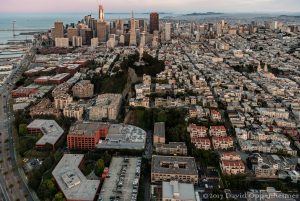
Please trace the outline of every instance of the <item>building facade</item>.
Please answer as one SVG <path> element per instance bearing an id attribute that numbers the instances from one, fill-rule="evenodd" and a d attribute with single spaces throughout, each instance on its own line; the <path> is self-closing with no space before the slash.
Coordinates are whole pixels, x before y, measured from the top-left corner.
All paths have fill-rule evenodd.
<path id="1" fill-rule="evenodd" d="M 105 138 L 107 135 L 109 127 L 109 125 L 105 123 L 93 122 L 76 122 L 70 129 L 67 138 L 67 143 L 68 149 L 74 150 L 93 150 L 99 142 L 100 138 Z"/>
<path id="2" fill-rule="evenodd" d="M 73 96 L 81 98 L 89 98 L 93 97 L 94 93 L 94 85 L 88 80 L 83 80 L 74 85 L 72 89 L 73 93 Z"/>
<path id="3" fill-rule="evenodd" d="M 150 32 L 152 35 L 154 31 L 159 31 L 159 14 L 155 12 L 151 13 L 150 14 Z"/>

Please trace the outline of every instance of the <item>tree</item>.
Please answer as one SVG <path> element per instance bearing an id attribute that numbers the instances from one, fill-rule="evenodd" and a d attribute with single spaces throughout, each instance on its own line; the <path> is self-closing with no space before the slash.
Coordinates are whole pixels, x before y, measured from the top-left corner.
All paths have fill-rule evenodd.
<path id="1" fill-rule="evenodd" d="M 18 132 L 20 136 L 24 136 L 28 134 L 27 128 L 27 124 L 20 124 L 19 127 L 19 132 Z"/>
<path id="2" fill-rule="evenodd" d="M 43 173 L 50 169 L 52 167 L 53 163 L 52 157 L 50 156 L 46 158 L 43 162 L 40 168 L 40 171 Z"/>
<path id="3" fill-rule="evenodd" d="M 46 143 L 43 148 L 43 152 L 44 151 L 50 152 L 53 151 L 53 145 L 49 143 Z"/>
<path id="4" fill-rule="evenodd" d="M 33 189 L 38 189 L 38 187 L 39 187 L 42 175 L 41 174 L 38 170 L 34 170 L 29 174 L 28 185 Z"/>
<path id="5" fill-rule="evenodd" d="M 111 156 L 106 150 L 102 157 L 103 161 L 104 161 L 105 165 L 109 166 L 111 160 Z"/>
<path id="6" fill-rule="evenodd" d="M 89 163 L 87 164 L 83 167 L 81 171 L 82 171 L 82 173 L 86 176 L 90 174 L 93 170 L 95 165 L 93 163 Z"/>
<path id="7" fill-rule="evenodd" d="M 54 201 L 65 201 L 65 199 L 62 193 L 60 192 L 58 192 L 55 196 Z"/>
<path id="8" fill-rule="evenodd" d="M 39 194 L 40 197 L 45 200 L 46 198 L 50 198 L 51 198 L 51 200 L 57 191 L 57 189 L 56 189 L 54 181 L 51 179 L 47 179 L 43 181 L 38 190 Z"/>
<path id="9" fill-rule="evenodd" d="M 167 120 L 167 116 L 165 111 L 163 110 L 159 112 L 158 115 L 157 121 L 160 122 L 166 122 Z"/>
<path id="10" fill-rule="evenodd" d="M 24 156 L 24 153 L 29 150 L 33 148 L 34 146 L 35 148 L 35 140 L 31 138 L 27 138 L 21 137 L 19 139 L 19 144 L 17 148 L 18 151 L 21 156 Z"/>
<path id="11" fill-rule="evenodd" d="M 96 175 L 99 176 L 101 175 L 105 167 L 105 163 L 103 159 L 99 159 L 96 163 L 94 172 L 95 172 Z"/>

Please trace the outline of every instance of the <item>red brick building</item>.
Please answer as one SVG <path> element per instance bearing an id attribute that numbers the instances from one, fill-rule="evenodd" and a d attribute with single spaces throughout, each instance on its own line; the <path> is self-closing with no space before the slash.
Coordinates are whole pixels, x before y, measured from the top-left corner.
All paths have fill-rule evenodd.
<path id="1" fill-rule="evenodd" d="M 67 144 L 69 149 L 84 150 L 91 150 L 95 149 L 96 144 L 98 144 L 100 139 L 106 137 L 108 133 L 109 125 L 110 124 L 98 122 L 76 122 L 70 129 L 69 133 L 67 137 Z"/>
<path id="2" fill-rule="evenodd" d="M 49 83 L 49 79 L 52 77 L 48 76 L 43 76 L 41 77 L 40 77 L 34 80 L 34 83 L 37 84 L 43 84 L 41 85 L 45 84 L 48 84 Z"/>
<path id="3" fill-rule="evenodd" d="M 54 84 L 58 84 L 56 85 L 63 83 L 68 80 L 71 76 L 69 73 L 61 73 L 63 74 L 58 74 L 53 77 L 52 77 L 49 79 L 49 83 Z"/>
<path id="4" fill-rule="evenodd" d="M 32 94 L 38 93 L 39 90 L 36 88 L 27 88 L 21 87 L 17 89 L 12 91 L 11 94 L 13 98 L 24 97 L 28 97 Z"/>

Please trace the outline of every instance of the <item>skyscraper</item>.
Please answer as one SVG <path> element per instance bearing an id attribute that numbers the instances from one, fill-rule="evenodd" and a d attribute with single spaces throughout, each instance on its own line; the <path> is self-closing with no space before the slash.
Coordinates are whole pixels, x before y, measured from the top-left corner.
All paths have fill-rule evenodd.
<path id="1" fill-rule="evenodd" d="M 130 33 L 130 37 L 129 46 L 135 46 L 137 45 L 136 38 L 136 32 L 135 19 L 132 11 L 132 16 L 130 22 L 131 22 Z"/>
<path id="2" fill-rule="evenodd" d="M 99 21 L 97 23 L 97 36 L 100 43 L 102 42 L 106 42 L 107 41 L 106 26 L 107 28 L 106 22 L 102 21 L 103 22 Z"/>
<path id="3" fill-rule="evenodd" d="M 73 36 L 78 36 L 78 29 L 77 28 L 69 27 L 67 30 L 67 38 L 68 36 L 70 43 L 73 39 Z"/>
<path id="4" fill-rule="evenodd" d="M 99 21 L 102 22 L 104 21 L 104 9 L 102 4 L 100 4 L 99 7 Z"/>
<path id="5" fill-rule="evenodd" d="M 150 15 L 150 33 L 153 34 L 153 32 L 157 30 L 158 32 L 159 28 L 159 14 L 155 12 L 152 12 Z"/>
<path id="6" fill-rule="evenodd" d="M 142 32 L 141 34 L 140 47 L 144 47 L 146 44 L 146 32 Z"/>
<path id="7" fill-rule="evenodd" d="M 124 30 L 124 21 L 120 19 L 119 18 L 116 22 L 116 29 L 120 31 L 119 32 L 123 34 Z"/>
<path id="8" fill-rule="evenodd" d="M 52 37 L 54 41 L 55 39 L 56 38 L 63 38 L 64 36 L 64 27 L 63 22 L 57 21 L 54 23 L 53 33 L 52 31 Z"/>
<path id="9" fill-rule="evenodd" d="M 170 41 L 171 39 L 171 23 L 166 23 L 165 26 L 165 39 L 166 41 Z"/>
<path id="10" fill-rule="evenodd" d="M 97 24 L 97 36 L 100 43 L 103 42 L 107 42 L 107 27 L 106 23 L 104 19 L 104 9 L 102 4 L 100 4 L 99 7 L 99 18 Z"/>

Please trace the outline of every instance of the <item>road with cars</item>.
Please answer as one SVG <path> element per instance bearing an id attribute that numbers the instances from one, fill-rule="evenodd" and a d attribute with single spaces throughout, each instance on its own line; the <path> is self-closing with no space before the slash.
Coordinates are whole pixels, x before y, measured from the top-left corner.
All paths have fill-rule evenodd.
<path id="1" fill-rule="evenodd" d="M 18 67 L 14 69 L 9 77 L 0 89 L 0 151 L 0 194 L 3 200 L 4 201 L 33 201 L 37 200 L 35 194 L 33 195 L 31 190 L 28 188 L 26 178 L 22 170 L 18 166 L 12 129 L 13 114 L 10 110 L 9 99 L 10 101 L 10 93 L 13 88 L 15 83 L 19 80 L 23 73 L 28 67 L 35 56 L 34 52 L 30 49 Z"/>

